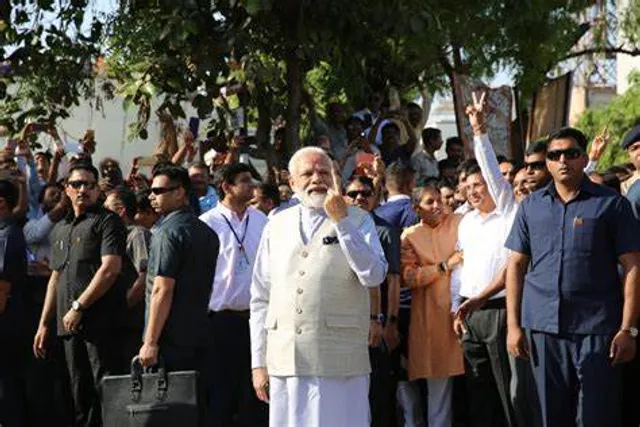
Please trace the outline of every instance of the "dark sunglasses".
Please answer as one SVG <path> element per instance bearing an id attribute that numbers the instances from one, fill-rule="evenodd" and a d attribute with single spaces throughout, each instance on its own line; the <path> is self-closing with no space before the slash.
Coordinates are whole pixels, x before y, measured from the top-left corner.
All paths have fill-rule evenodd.
<path id="1" fill-rule="evenodd" d="M 359 191 L 353 190 L 355 191 L 350 191 L 345 194 L 350 198 L 355 200 L 358 196 L 359 195 L 360 195 L 365 198 L 370 198 L 373 194 L 374 193 L 370 190 L 365 190 Z"/>
<path id="2" fill-rule="evenodd" d="M 75 180 L 77 181 L 68 181 L 67 185 L 72 188 L 76 190 L 80 190 L 83 186 L 89 190 L 93 190 L 96 186 L 97 185 L 95 181 L 94 181 Z"/>
<path id="3" fill-rule="evenodd" d="M 534 170 L 542 170 L 546 168 L 546 164 L 545 161 L 535 161 L 533 162 L 525 162 L 524 164 L 524 168 L 526 169 L 530 168 Z"/>
<path id="4" fill-rule="evenodd" d="M 583 155 L 583 151 L 577 148 L 570 148 L 563 150 L 558 150 L 548 151 L 546 155 L 548 160 L 554 161 L 558 161 L 563 154 L 567 160 L 574 160 L 579 158 Z"/>
<path id="5" fill-rule="evenodd" d="M 155 187 L 150 189 L 150 192 L 155 195 L 161 195 L 175 190 L 180 187 L 176 186 L 173 186 L 175 187 Z"/>

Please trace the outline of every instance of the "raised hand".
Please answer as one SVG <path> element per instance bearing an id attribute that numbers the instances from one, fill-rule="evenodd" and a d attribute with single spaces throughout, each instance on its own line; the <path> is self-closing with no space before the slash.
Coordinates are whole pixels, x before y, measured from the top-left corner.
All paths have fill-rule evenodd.
<path id="1" fill-rule="evenodd" d="M 471 105 L 467 106 L 465 112 L 469 118 L 470 123 L 474 133 L 474 135 L 478 136 L 487 132 L 486 126 L 485 111 L 485 104 L 486 92 L 483 92 L 478 98 L 478 94 L 474 91 L 472 94 L 473 103 Z"/>
<path id="2" fill-rule="evenodd" d="M 332 182 L 332 187 L 328 189 L 326 198 L 324 202 L 324 208 L 327 215 L 332 222 L 337 223 L 346 217 L 347 217 L 347 206 L 342 194 L 342 190 L 339 177 L 335 168 L 331 168 Z"/>
<path id="3" fill-rule="evenodd" d="M 595 137 L 593 141 L 589 150 L 589 159 L 597 162 L 605 151 L 607 146 L 611 140 L 611 136 L 608 131 L 608 125 L 604 127 L 604 128 L 600 134 Z"/>

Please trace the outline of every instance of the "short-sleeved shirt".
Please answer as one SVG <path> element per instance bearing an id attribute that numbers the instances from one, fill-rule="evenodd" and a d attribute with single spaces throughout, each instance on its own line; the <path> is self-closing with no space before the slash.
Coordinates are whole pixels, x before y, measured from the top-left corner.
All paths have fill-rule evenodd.
<path id="1" fill-rule="evenodd" d="M 127 226 L 127 232 L 126 249 L 127 255 L 131 261 L 137 273 L 143 273 L 147 271 L 149 254 L 149 249 L 151 234 L 148 230 L 143 227 L 137 225 Z"/>
<path id="2" fill-rule="evenodd" d="M 0 337 L 5 337 L 9 334 L 16 336 L 21 332 L 17 327 L 25 322 L 21 316 L 23 311 L 23 307 L 27 274 L 26 243 L 21 228 L 9 220 L 4 220 L 0 219 L 0 280 L 5 281 L 11 284 L 10 298 L 8 300 L 4 313 L 0 315 Z"/>
<path id="3" fill-rule="evenodd" d="M 150 247 L 146 292 L 147 300 L 147 307 L 150 307 L 154 280 L 158 276 L 174 279 L 175 283 L 171 309 L 160 338 L 160 347 L 166 344 L 185 347 L 204 347 L 208 339 L 208 304 L 220 245 L 218 235 L 186 208 L 168 213 L 154 229 Z"/>
<path id="4" fill-rule="evenodd" d="M 525 280 L 522 302 L 522 326 L 537 331 L 552 333 L 595 334 L 609 335 L 619 329 L 622 316 L 623 287 L 617 271 L 618 257 L 626 253 L 640 251 L 640 229 L 628 201 L 611 190 L 593 183 L 585 177 L 576 197 L 565 204 L 558 196 L 553 182 L 544 188 L 532 194 L 520 205 L 510 234 L 506 242 L 506 248 L 531 256 L 531 266 Z"/>
<path id="5" fill-rule="evenodd" d="M 69 335 L 63 325 L 62 319 L 71 308 L 72 302 L 78 298 L 86 289 L 102 264 L 102 257 L 110 255 L 120 256 L 124 265 L 126 261 L 126 228 L 120 217 L 96 204 L 78 217 L 70 214 L 56 225 L 51 235 L 52 251 L 51 268 L 60 274 L 57 286 L 57 314 L 58 336 Z M 108 291 L 93 304 L 85 309 L 82 320 L 83 334 L 101 333 L 120 326 L 126 309 L 126 290 L 130 283 L 131 278 L 121 273 Z"/>

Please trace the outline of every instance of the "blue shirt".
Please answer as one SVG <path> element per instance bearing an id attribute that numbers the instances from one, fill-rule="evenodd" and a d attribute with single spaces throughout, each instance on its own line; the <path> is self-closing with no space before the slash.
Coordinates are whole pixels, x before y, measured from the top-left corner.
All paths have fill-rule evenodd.
<path id="1" fill-rule="evenodd" d="M 553 181 L 546 187 L 530 195 L 519 207 L 511 232 L 506 242 L 506 248 L 531 256 L 531 266 L 525 280 L 522 301 L 522 326 L 533 330 L 551 333 L 596 334 L 609 335 L 619 329 L 622 317 L 623 287 L 617 273 L 618 257 L 626 253 L 640 251 L 640 229 L 628 201 L 611 190 L 593 183 L 585 177 L 577 197 L 565 204 L 558 196 Z"/>
<path id="2" fill-rule="evenodd" d="M 200 213 L 198 214 L 203 214 L 208 211 L 212 209 L 217 205 L 219 201 L 219 197 L 217 192 L 213 186 L 207 186 L 207 191 L 205 195 L 199 198 Z"/>
<path id="3" fill-rule="evenodd" d="M 410 196 L 395 196 L 386 203 L 375 209 L 375 214 L 384 222 L 381 224 L 394 228 L 403 229 L 414 225 L 418 223 L 419 219 L 416 214 Z"/>
<path id="4" fill-rule="evenodd" d="M 640 180 L 636 180 L 627 192 L 626 197 L 631 203 L 632 208 L 634 213 L 637 219 L 640 219 Z"/>
<path id="5" fill-rule="evenodd" d="M 392 196 L 388 202 L 375 209 L 374 214 L 376 218 L 376 225 L 381 226 L 386 226 L 393 229 L 403 230 L 418 223 L 419 219 L 413 207 L 412 201 L 409 196 Z M 411 301 L 411 291 L 407 288 L 402 288 L 400 292 L 400 308 L 409 309 Z"/>

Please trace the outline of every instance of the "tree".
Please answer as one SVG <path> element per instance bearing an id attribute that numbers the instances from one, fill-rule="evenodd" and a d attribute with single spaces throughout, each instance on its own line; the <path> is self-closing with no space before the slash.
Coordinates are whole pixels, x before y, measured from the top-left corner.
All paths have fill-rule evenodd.
<path id="1" fill-rule="evenodd" d="M 606 126 L 612 137 L 609 145 L 598 163 L 598 170 L 603 171 L 614 165 L 628 162 L 628 156 L 625 150 L 620 147 L 620 143 L 624 137 L 635 125 L 639 124 L 640 112 L 640 73 L 632 73 L 629 78 L 630 86 L 626 92 L 613 98 L 606 107 L 598 109 L 589 109 L 585 111 L 576 125 L 591 139 L 600 133 Z"/>

